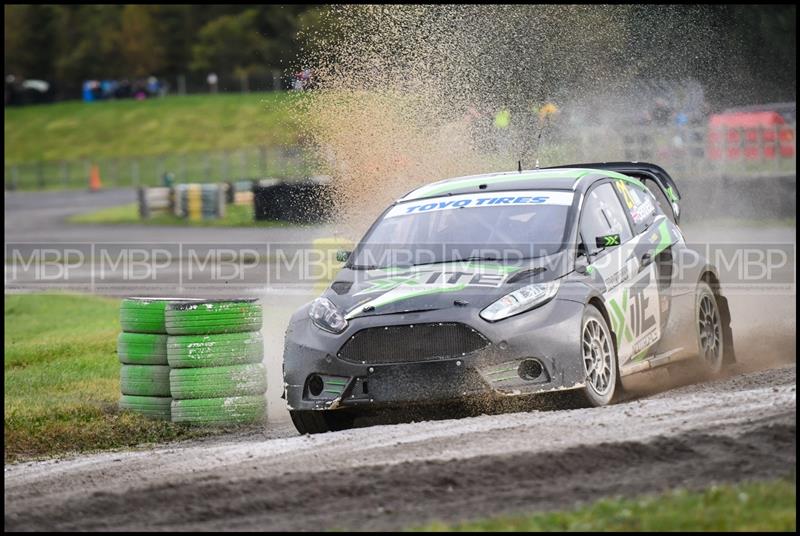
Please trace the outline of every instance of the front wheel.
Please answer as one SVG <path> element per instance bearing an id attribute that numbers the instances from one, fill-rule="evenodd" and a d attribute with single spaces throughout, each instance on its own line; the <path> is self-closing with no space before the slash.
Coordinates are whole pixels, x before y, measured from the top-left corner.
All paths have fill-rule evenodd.
<path id="1" fill-rule="evenodd" d="M 312 434 L 323 433 L 348 429 L 353 426 L 354 418 L 351 414 L 341 411 L 313 410 L 290 410 L 290 417 L 297 431 L 301 434 Z"/>
<path id="2" fill-rule="evenodd" d="M 695 311 L 698 353 L 698 360 L 706 371 L 712 374 L 717 374 L 722 370 L 725 347 L 725 339 L 723 335 L 722 321 L 716 297 L 710 286 L 705 281 L 701 281 L 696 289 Z"/>
<path id="3" fill-rule="evenodd" d="M 582 360 L 586 376 L 585 385 L 581 391 L 586 403 L 590 406 L 597 407 L 608 405 L 613 399 L 617 388 L 618 380 L 617 354 L 611 334 L 604 317 L 597 308 L 591 305 L 587 305 L 583 317 L 581 335 Z"/>

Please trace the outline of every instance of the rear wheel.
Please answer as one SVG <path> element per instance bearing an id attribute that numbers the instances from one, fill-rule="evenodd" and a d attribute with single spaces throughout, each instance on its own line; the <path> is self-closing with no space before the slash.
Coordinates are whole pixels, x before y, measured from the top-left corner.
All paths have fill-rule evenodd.
<path id="1" fill-rule="evenodd" d="M 351 414 L 339 411 L 290 410 L 290 416 L 295 427 L 300 434 L 315 434 L 348 429 L 353 426 L 354 418 Z"/>
<path id="2" fill-rule="evenodd" d="M 705 370 L 712 374 L 720 373 L 723 365 L 724 345 L 724 339 L 722 329 L 722 322 L 716 296 L 706 281 L 701 281 L 698 285 L 696 293 L 695 308 L 698 351 L 698 360 Z"/>
<path id="3" fill-rule="evenodd" d="M 581 334 L 582 360 L 586 376 L 585 385 L 581 392 L 586 403 L 591 406 L 598 407 L 608 405 L 614 397 L 618 384 L 617 356 L 611 333 L 604 318 L 598 309 L 589 304 L 584 311 Z"/>

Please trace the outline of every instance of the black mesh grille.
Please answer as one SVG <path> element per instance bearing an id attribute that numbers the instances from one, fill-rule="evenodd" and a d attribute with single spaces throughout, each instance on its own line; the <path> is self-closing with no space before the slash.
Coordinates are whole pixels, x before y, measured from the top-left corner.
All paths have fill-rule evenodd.
<path id="1" fill-rule="evenodd" d="M 424 324 L 370 328 L 358 332 L 349 339 L 339 351 L 338 356 L 347 361 L 370 364 L 407 363 L 458 357 L 479 350 L 487 346 L 489 342 L 479 333 L 466 325 L 457 323 L 432 323 Z"/>

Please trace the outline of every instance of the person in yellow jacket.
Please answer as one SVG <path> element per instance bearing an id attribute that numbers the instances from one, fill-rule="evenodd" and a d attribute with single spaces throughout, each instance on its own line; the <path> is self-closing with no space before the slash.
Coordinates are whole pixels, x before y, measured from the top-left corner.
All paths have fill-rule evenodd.
<path id="1" fill-rule="evenodd" d="M 503 106 L 496 114 L 494 120 L 494 125 L 496 129 L 496 148 L 499 154 L 506 154 L 511 148 L 511 136 L 509 127 L 511 122 L 511 113 L 509 109 Z"/>
<path id="2" fill-rule="evenodd" d="M 495 116 L 494 123 L 495 127 L 499 129 L 506 129 L 509 127 L 511 119 L 511 112 L 506 108 L 504 107 L 499 110 Z"/>

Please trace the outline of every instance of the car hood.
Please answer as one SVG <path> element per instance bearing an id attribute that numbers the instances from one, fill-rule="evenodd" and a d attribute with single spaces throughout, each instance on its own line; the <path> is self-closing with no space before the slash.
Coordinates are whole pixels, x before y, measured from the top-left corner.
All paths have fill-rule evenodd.
<path id="1" fill-rule="evenodd" d="M 347 319 L 369 316 L 436 310 L 452 307 L 471 307 L 483 309 L 504 295 L 528 284 L 547 282 L 565 275 L 563 253 L 541 258 L 511 263 L 483 261 L 461 261 L 369 270 L 342 269 L 324 295 L 343 311 Z"/>

